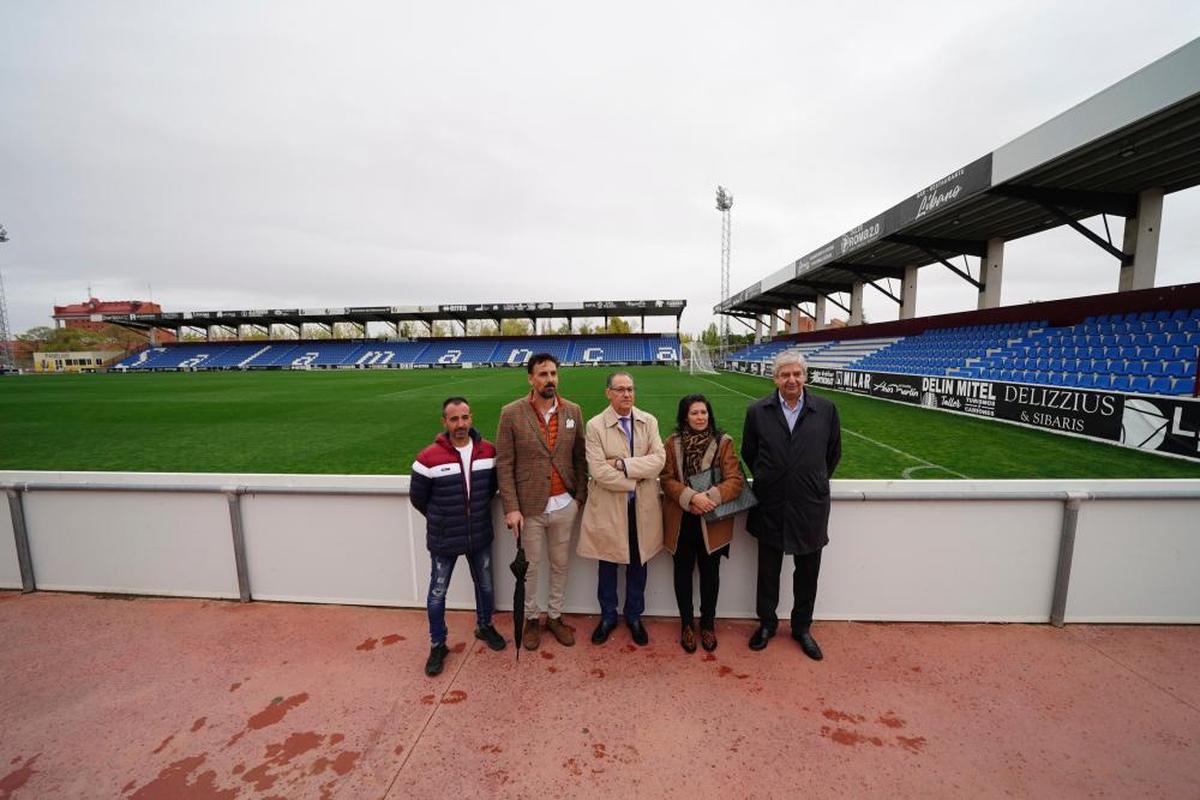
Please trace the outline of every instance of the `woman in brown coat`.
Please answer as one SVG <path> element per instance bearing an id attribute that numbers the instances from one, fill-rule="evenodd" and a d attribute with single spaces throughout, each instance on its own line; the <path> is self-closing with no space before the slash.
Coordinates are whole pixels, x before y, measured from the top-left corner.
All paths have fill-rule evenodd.
<path id="1" fill-rule="evenodd" d="M 734 524 L 734 517 L 715 522 L 704 521 L 703 515 L 722 503 L 732 500 L 741 493 L 744 483 L 732 437 L 718 430 L 710 402 L 701 394 L 691 394 L 681 399 L 678 408 L 676 429 L 665 443 L 666 461 L 660 480 L 663 491 L 664 546 L 674 556 L 674 585 L 681 618 L 681 645 L 688 654 L 696 650 L 692 580 L 693 569 L 698 563 L 700 576 L 700 634 L 702 647 L 709 652 L 718 647 L 714 626 L 719 583 L 719 560 L 728 555 Z M 688 478 L 714 467 L 719 469 L 721 479 L 705 492 L 698 492 L 689 486 Z"/>

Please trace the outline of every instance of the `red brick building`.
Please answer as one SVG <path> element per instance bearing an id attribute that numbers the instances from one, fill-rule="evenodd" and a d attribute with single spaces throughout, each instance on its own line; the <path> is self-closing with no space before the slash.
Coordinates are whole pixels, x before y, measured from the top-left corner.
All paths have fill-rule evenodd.
<path id="1" fill-rule="evenodd" d="M 96 331 L 100 331 L 106 323 L 102 323 L 100 315 L 107 314 L 132 314 L 136 313 L 155 314 L 163 312 L 158 303 L 136 300 L 103 301 L 93 297 L 84 302 L 54 307 L 53 317 L 56 327 L 78 328 Z"/>
<path id="2" fill-rule="evenodd" d="M 92 297 L 85 302 L 53 307 L 53 319 L 56 327 L 75 328 L 103 332 L 108 324 L 102 321 L 102 314 L 155 314 L 162 313 L 161 306 L 151 301 L 135 300 L 127 300 L 105 301 Z M 156 340 L 160 342 L 172 342 L 176 340 L 173 332 L 158 329 Z"/>

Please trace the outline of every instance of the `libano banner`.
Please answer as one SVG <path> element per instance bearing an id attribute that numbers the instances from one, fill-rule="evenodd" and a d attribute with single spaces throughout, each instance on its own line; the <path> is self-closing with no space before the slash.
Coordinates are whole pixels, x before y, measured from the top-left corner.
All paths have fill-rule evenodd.
<path id="1" fill-rule="evenodd" d="M 822 387 L 933 408 L 998 419 L 1053 431 L 1068 433 L 1140 449 L 1200 460 L 1200 399 L 1136 395 L 1073 388 L 945 377 L 930 377 L 848 370 L 835 370 L 810 367 L 808 382 L 816 387 Z"/>

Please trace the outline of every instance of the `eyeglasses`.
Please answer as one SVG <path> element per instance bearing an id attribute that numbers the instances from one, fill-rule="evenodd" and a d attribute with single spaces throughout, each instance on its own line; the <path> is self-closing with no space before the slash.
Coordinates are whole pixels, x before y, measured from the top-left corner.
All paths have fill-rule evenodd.
<path id="1" fill-rule="evenodd" d="M 610 388 L 610 391 L 620 394 L 632 394 L 635 390 L 633 386 L 615 386 Z"/>

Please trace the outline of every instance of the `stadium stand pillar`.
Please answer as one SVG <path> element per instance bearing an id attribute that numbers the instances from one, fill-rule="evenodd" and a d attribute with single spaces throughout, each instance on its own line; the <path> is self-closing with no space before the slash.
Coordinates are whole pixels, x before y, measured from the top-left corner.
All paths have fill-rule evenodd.
<path id="1" fill-rule="evenodd" d="M 913 319 L 916 315 L 918 265 L 907 265 L 905 269 L 899 313 L 899 319 Z"/>
<path id="2" fill-rule="evenodd" d="M 826 328 L 826 308 L 827 298 L 823 295 L 818 294 L 815 301 L 814 330 L 820 330 Z"/>
<path id="3" fill-rule="evenodd" d="M 762 342 L 763 334 L 763 321 L 761 315 L 755 315 L 755 320 L 754 343 L 758 344 Z"/>
<path id="4" fill-rule="evenodd" d="M 849 325 L 859 325 L 863 324 L 863 281 L 857 281 L 852 284 L 850 295 L 850 310 Z"/>
<path id="5" fill-rule="evenodd" d="M 1143 190 L 1138 196 L 1137 216 L 1126 219 L 1122 252 L 1133 256 L 1132 263 L 1121 266 L 1118 292 L 1154 288 L 1161 223 L 1164 191 L 1160 188 Z"/>
<path id="6" fill-rule="evenodd" d="M 980 277 L 981 285 L 979 289 L 977 309 L 981 310 L 999 307 L 1000 303 L 1004 252 L 1004 240 L 1000 238 L 992 238 L 987 241 L 987 252 L 981 264 Z"/>
<path id="7" fill-rule="evenodd" d="M 794 305 L 789 310 L 789 331 L 791 334 L 795 334 L 799 333 L 799 326 L 801 313 L 798 305 Z"/>

